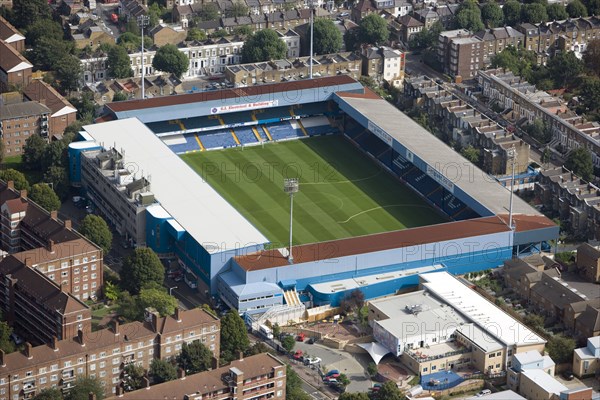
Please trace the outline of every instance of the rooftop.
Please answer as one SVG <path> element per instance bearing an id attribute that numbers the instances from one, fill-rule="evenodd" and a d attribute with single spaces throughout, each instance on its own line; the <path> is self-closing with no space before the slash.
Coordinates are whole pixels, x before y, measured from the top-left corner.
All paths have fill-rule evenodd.
<path id="1" fill-rule="evenodd" d="M 558 395 L 563 391 L 568 389 L 568 388 L 543 370 L 539 369 L 523 370 L 522 375 L 528 378 L 546 391 Z"/>
<path id="2" fill-rule="evenodd" d="M 36 116 L 44 114 L 50 114 L 51 110 L 47 107 L 37 102 L 33 101 L 28 101 L 19 103 L 4 105 L 0 105 L 0 119 L 3 120 L 32 116 Z"/>
<path id="3" fill-rule="evenodd" d="M 134 165 L 147 176 L 152 185 L 152 191 L 165 210 L 200 244 L 210 253 L 215 253 L 237 249 L 248 244 L 265 244 L 269 240 L 253 226 L 231 205 L 224 199 L 204 180 L 173 152 L 148 128 L 136 118 L 119 120 L 82 127 L 96 143 L 103 144 L 108 151 L 106 144 L 123 150 L 126 155 L 126 163 Z"/>

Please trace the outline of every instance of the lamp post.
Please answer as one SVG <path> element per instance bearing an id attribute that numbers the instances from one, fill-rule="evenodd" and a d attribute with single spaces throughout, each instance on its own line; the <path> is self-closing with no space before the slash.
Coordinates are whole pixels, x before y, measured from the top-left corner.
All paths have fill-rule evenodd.
<path id="1" fill-rule="evenodd" d="M 293 262 L 292 243 L 293 233 L 292 235 L 293 221 L 293 198 L 294 194 L 298 193 L 299 189 L 299 180 L 296 178 L 289 178 L 284 180 L 284 192 L 290 195 L 290 230 L 289 247 L 289 251 L 288 260 L 291 265 Z"/>
<path id="2" fill-rule="evenodd" d="M 310 53 L 309 74 L 309 78 L 312 79 L 313 77 L 313 50 L 314 28 L 314 14 L 315 10 L 314 5 L 314 0 L 309 0 L 310 16 Z"/>
<path id="3" fill-rule="evenodd" d="M 172 296 L 172 292 L 173 290 L 178 288 L 178 286 L 173 286 L 175 287 L 170 287 L 169 290 L 169 295 Z"/>
<path id="4" fill-rule="evenodd" d="M 141 84 L 142 94 L 141 92 L 142 99 L 145 99 L 145 64 L 144 57 L 144 27 L 148 25 L 150 21 L 149 16 L 145 15 L 141 15 L 137 17 L 137 23 L 141 30 L 141 39 L 142 37 L 141 46 L 141 61 L 142 59 L 141 65 L 142 71 L 141 80 Z"/>
<path id="5" fill-rule="evenodd" d="M 506 154 L 511 158 L 512 169 L 511 176 L 510 199 L 509 202 L 509 228 L 514 231 L 513 216 L 513 203 L 514 189 L 515 169 L 516 157 L 517 153 L 515 148 L 513 145 Z"/>

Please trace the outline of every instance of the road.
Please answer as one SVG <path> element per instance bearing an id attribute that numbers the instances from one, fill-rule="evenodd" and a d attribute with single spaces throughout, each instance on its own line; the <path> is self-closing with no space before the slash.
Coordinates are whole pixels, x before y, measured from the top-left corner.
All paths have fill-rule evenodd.
<path id="1" fill-rule="evenodd" d="M 116 40 L 120 35 L 118 26 L 112 22 L 111 17 L 112 14 L 117 12 L 118 3 L 114 4 L 103 4 L 98 2 L 97 7 L 95 12 L 99 19 L 99 24 L 105 31 L 110 33 Z"/>

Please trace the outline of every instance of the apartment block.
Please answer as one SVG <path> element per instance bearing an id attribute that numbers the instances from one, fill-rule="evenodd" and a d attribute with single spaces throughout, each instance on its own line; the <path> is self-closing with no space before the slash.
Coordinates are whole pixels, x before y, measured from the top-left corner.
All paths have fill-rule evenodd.
<path id="1" fill-rule="evenodd" d="M 286 365 L 276 357 L 268 353 L 262 353 L 234 361 L 228 366 L 187 376 L 183 375 L 176 380 L 144 388 L 126 393 L 119 393 L 107 400 L 115 400 L 119 399 L 128 400 L 169 399 L 177 400 L 200 399 L 241 400 L 263 400 L 268 399 L 281 400 L 285 399 L 286 377 Z"/>
<path id="2" fill-rule="evenodd" d="M 34 347 L 26 343 L 24 351 L 5 354 L 0 351 L 0 400 L 17 400 L 33 397 L 45 388 L 56 387 L 67 393 L 79 377 L 90 377 L 99 379 L 107 395 L 116 393 L 123 379 L 123 369 L 132 362 L 148 370 L 152 360 L 156 358 L 169 360 L 179 354 L 183 343 L 202 342 L 212 350 L 216 366 L 219 352 L 220 320 L 199 308 L 187 311 L 177 310 L 174 316 L 161 317 L 151 313 L 149 320 L 144 322 L 136 322 L 120 325 L 116 321 L 112 328 L 88 333 L 80 331 L 74 337 L 61 340 L 54 339 L 47 344 Z"/>
<path id="3" fill-rule="evenodd" d="M 0 104 L 0 137 L 4 145 L 4 151 L 6 156 L 12 156 L 21 155 L 26 141 L 31 135 L 39 135 L 47 139 L 49 131 L 48 123 L 51 111 L 48 107 L 39 103 L 30 101 L 24 102 L 19 102 L 4 105 Z"/>
<path id="4" fill-rule="evenodd" d="M 565 153 L 571 150 L 581 147 L 587 148 L 591 152 L 593 162 L 596 167 L 600 167 L 600 125 L 596 122 L 586 121 L 581 117 L 567 109 L 548 94 L 540 91 L 536 91 L 534 86 L 508 72 L 501 70 L 478 71 L 478 84 L 483 89 L 483 94 L 492 100 L 497 100 L 507 109 L 513 109 L 516 121 L 527 120 L 531 122 L 535 120 L 541 120 L 552 130 L 553 138 L 551 144 L 556 145 L 560 144 Z"/>
<path id="5" fill-rule="evenodd" d="M 60 139 L 66 127 L 75 122 L 76 120 L 77 109 L 49 84 L 40 79 L 34 79 L 23 91 L 24 97 L 33 102 L 37 102 L 49 108 L 51 112 L 49 116 L 48 133 L 50 139 L 56 138 Z"/>

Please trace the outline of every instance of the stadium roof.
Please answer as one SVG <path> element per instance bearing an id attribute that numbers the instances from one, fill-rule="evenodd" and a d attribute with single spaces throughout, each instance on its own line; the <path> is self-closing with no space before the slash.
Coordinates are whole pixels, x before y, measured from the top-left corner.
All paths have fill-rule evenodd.
<path id="1" fill-rule="evenodd" d="M 443 142 L 388 102 L 377 96 L 352 93 L 336 93 L 340 98 L 357 112 L 383 130 L 430 166 L 448 178 L 468 195 L 484 206 L 495 215 L 508 213 L 510 191 L 498 184 L 497 181 L 481 170 L 459 154 L 451 149 Z M 519 214 L 542 215 L 518 197 L 514 195 L 513 202 L 513 212 Z M 455 175 L 454 180 L 451 175 Z"/>
<path id="2" fill-rule="evenodd" d="M 122 151 L 127 165 L 135 165 L 151 182 L 152 191 L 164 209 L 200 244 L 210 253 L 215 253 L 242 248 L 249 245 L 268 243 L 267 239 L 205 181 L 182 160 L 169 149 L 158 137 L 136 118 L 127 119 L 84 126 L 83 128 L 93 140 L 106 148 L 113 146 Z"/>
<path id="3" fill-rule="evenodd" d="M 160 121 L 179 119 L 241 111 L 248 108 L 243 108 L 239 106 L 267 102 L 254 108 L 260 108 L 308 103 L 328 100 L 335 92 L 342 91 L 350 92 L 355 91 L 364 92 L 363 86 L 351 77 L 344 75 L 338 76 L 245 87 L 171 96 L 167 96 L 141 100 L 125 101 L 107 104 L 106 108 L 112 112 L 117 119 L 136 117 L 145 123 Z"/>
<path id="4" fill-rule="evenodd" d="M 423 286 L 463 315 L 501 342 L 506 346 L 517 345 L 523 345 L 542 344 L 547 342 L 526 326 L 462 283 L 458 279 L 448 272 L 434 272 L 421 275 Z"/>

